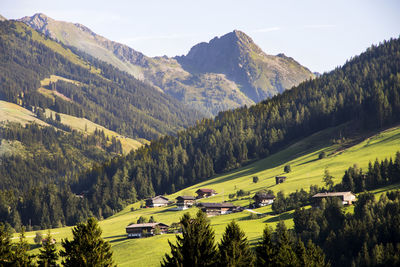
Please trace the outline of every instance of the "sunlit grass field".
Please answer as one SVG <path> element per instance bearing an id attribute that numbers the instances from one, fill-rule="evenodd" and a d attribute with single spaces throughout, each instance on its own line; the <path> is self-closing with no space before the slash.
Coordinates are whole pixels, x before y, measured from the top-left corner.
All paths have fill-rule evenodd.
<path id="1" fill-rule="evenodd" d="M 340 182 L 344 172 L 347 168 L 355 164 L 364 169 L 368 167 L 368 162 L 377 159 L 382 160 L 386 157 L 393 157 L 396 152 L 400 150 L 400 127 L 395 127 L 369 137 L 363 141 L 351 146 L 347 144 L 334 144 L 327 138 L 331 133 L 339 130 L 339 128 L 332 128 L 313 135 L 298 142 L 275 154 L 233 171 L 213 178 L 166 197 L 173 199 L 179 195 L 193 194 L 199 188 L 211 188 L 216 190 L 218 194 L 203 201 L 212 202 L 218 202 L 229 200 L 228 195 L 240 189 L 250 191 L 251 195 L 238 199 L 234 203 L 238 205 L 248 205 L 255 192 L 262 189 L 271 189 L 276 193 L 282 189 L 286 194 L 302 188 L 308 190 L 310 185 L 323 185 L 322 178 L 326 167 L 334 177 L 335 183 Z M 140 239 L 126 239 L 125 228 L 129 223 L 135 222 L 141 216 L 149 217 L 153 215 L 156 221 L 168 224 L 178 221 L 185 212 L 196 213 L 198 208 L 192 208 L 186 211 L 174 211 L 169 207 L 140 209 L 141 202 L 139 202 L 127 207 L 115 215 L 100 222 L 100 226 L 103 230 L 103 237 L 111 243 L 116 263 L 120 266 L 157 266 L 165 253 L 169 251 L 168 240 L 175 242 L 175 235 L 169 234 Z M 209 218 L 216 235 L 216 240 L 220 239 L 227 224 L 232 220 L 236 220 L 252 244 L 256 244 L 262 235 L 262 231 L 266 224 L 273 226 L 280 221 L 284 221 L 289 228 L 293 226 L 292 211 L 275 216 L 271 214 L 271 206 L 253 210 L 267 216 L 257 219 L 251 219 L 248 211 Z M 71 227 L 51 229 L 60 249 L 61 238 L 71 238 Z M 275 176 L 284 174 L 283 169 L 286 164 L 291 164 L 292 171 L 286 175 L 288 179 L 283 183 L 275 186 Z M 373 191 L 378 196 L 388 190 L 399 189 L 400 185 L 392 185 Z M 28 240 L 32 245 L 35 232 L 27 232 Z M 328 156 L 323 159 L 318 159 L 318 154 L 324 150 Z M 253 183 L 252 176 L 258 176 L 260 181 Z M 349 207 L 344 211 L 351 212 L 353 207 Z M 34 249 L 31 253 L 37 253 L 38 249 Z M 44 229 L 41 233 L 47 233 Z"/>

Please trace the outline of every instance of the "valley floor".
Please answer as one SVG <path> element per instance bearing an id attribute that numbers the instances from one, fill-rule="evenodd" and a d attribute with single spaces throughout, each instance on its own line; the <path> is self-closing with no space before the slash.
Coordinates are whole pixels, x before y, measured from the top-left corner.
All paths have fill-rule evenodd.
<path id="1" fill-rule="evenodd" d="M 258 191 L 262 189 L 271 189 L 276 193 L 281 190 L 286 194 L 302 188 L 308 191 L 310 185 L 323 185 L 322 180 L 326 167 L 334 177 L 334 183 L 340 182 L 345 170 L 354 164 L 365 170 L 369 161 L 380 160 L 394 156 L 396 152 L 400 150 L 400 127 L 395 127 L 374 135 L 356 144 L 350 142 L 346 144 L 326 144 L 327 137 L 333 131 L 338 131 L 337 127 L 320 132 L 302 140 L 273 155 L 253 163 L 244 167 L 216 177 L 190 187 L 171 195 L 165 196 L 172 200 L 181 195 L 193 195 L 198 188 L 211 188 L 217 191 L 217 195 L 201 201 L 208 202 L 220 202 L 229 200 L 228 195 L 240 190 L 250 191 L 250 195 L 233 200 L 233 204 L 246 206 L 252 202 L 251 197 Z M 100 225 L 103 230 L 103 237 L 111 243 L 116 263 L 120 266 L 157 266 L 165 253 L 170 251 L 167 240 L 174 242 L 175 234 L 168 234 L 140 239 L 126 239 L 125 227 L 129 224 L 135 223 L 140 216 L 154 217 L 156 221 L 168 224 L 179 221 L 185 212 L 196 213 L 197 208 L 191 208 L 185 211 L 174 211 L 169 207 L 140 209 L 143 201 L 129 206 L 120 212 L 111 217 L 101 221 Z M 216 240 L 220 239 L 227 223 L 232 220 L 236 220 L 252 244 L 256 244 L 261 237 L 265 224 L 273 226 L 280 220 L 284 221 L 289 228 L 293 226 L 292 211 L 286 212 L 277 216 L 272 215 L 271 206 L 252 210 L 267 216 L 256 219 L 251 219 L 251 211 L 245 211 L 237 213 L 209 218 L 216 234 Z M 71 238 L 71 226 L 52 230 L 60 249 L 61 238 Z M 285 175 L 288 179 L 283 183 L 275 186 L 275 176 L 283 174 L 283 169 L 286 164 L 291 164 L 292 171 Z M 400 189 L 400 184 L 396 184 L 372 191 L 378 195 L 386 191 Z M 32 245 L 35 232 L 27 232 L 28 240 Z M 324 150 L 327 157 L 319 160 L 318 156 Z M 253 183 L 253 176 L 258 176 L 260 181 Z M 345 212 L 351 212 L 353 208 L 349 207 Z M 38 249 L 32 249 L 32 253 L 37 253 Z"/>

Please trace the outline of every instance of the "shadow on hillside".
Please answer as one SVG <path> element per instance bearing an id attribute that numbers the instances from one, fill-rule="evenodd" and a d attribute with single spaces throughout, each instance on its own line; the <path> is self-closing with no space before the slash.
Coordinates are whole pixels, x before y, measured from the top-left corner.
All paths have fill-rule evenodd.
<path id="1" fill-rule="evenodd" d="M 110 243 L 120 242 L 121 241 L 127 240 L 129 239 L 125 236 L 122 238 L 120 238 L 108 241 Z"/>
<path id="2" fill-rule="evenodd" d="M 124 237 L 126 238 L 126 235 L 115 235 L 113 236 L 108 236 L 103 238 L 105 239 L 109 239 L 116 238 L 121 237 L 119 238 Z"/>
<path id="3" fill-rule="evenodd" d="M 317 158 L 310 160 L 299 164 L 296 166 L 299 166 L 311 163 L 319 160 L 319 158 Z"/>
<path id="4" fill-rule="evenodd" d="M 281 221 L 291 219 L 293 219 L 293 213 L 284 213 L 279 215 L 278 215 L 274 217 L 268 219 L 263 222 L 267 223 L 272 223 Z"/>

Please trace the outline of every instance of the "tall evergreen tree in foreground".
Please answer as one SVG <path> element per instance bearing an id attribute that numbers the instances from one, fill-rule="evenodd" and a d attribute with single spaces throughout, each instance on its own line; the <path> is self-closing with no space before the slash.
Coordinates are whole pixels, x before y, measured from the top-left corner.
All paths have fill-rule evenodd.
<path id="1" fill-rule="evenodd" d="M 73 236 L 73 240 L 70 241 L 66 239 L 62 241 L 63 250 L 59 254 L 66 259 L 61 262 L 65 266 L 69 266 L 73 267 L 78 266 L 98 266 L 103 267 L 110 266 L 114 266 L 113 255 L 109 242 L 105 241 L 101 238 L 102 231 L 98 225 L 97 220 L 93 218 L 89 218 L 86 223 L 80 223 L 72 229 Z"/>
<path id="2" fill-rule="evenodd" d="M 39 260 L 38 261 L 38 265 L 41 267 L 47 267 L 56 266 L 56 263 L 58 259 L 58 254 L 55 245 L 52 241 L 52 237 L 49 229 L 47 236 L 47 242 L 44 242 L 41 249 L 40 248 L 40 253 L 38 256 Z"/>
<path id="3" fill-rule="evenodd" d="M 0 223 L 0 266 L 6 266 L 10 264 L 11 264 L 12 251 L 11 238 L 11 228 L 6 224 Z"/>
<path id="4" fill-rule="evenodd" d="M 35 257 L 28 254 L 29 247 L 30 249 L 29 245 L 26 240 L 25 235 L 25 229 L 23 226 L 20 234 L 19 241 L 13 248 L 14 253 L 13 254 L 11 258 L 12 258 L 12 265 L 10 266 L 34 266 L 32 262 L 32 258 Z"/>
<path id="5" fill-rule="evenodd" d="M 175 245 L 168 241 L 171 248 L 171 255 L 166 254 L 165 257 L 161 263 L 161 266 L 189 266 L 193 267 L 210 266 L 215 266 L 217 259 L 217 251 L 215 243 L 215 235 L 205 214 L 201 211 L 199 211 L 195 218 L 191 218 L 190 213 L 185 213 L 181 220 L 182 228 L 182 236 L 177 235 L 177 241 Z"/>
<path id="6" fill-rule="evenodd" d="M 227 225 L 220 244 L 218 245 L 219 249 L 219 256 L 218 265 L 221 266 L 237 267 L 242 266 L 252 266 L 254 261 L 254 256 L 250 248 L 249 242 L 248 242 L 244 232 L 240 228 L 238 224 L 234 220 L 231 223 Z"/>
<path id="7" fill-rule="evenodd" d="M 264 230 L 262 242 L 256 247 L 257 261 L 257 266 L 261 266 L 265 267 L 274 266 L 276 251 L 275 245 L 273 244 L 272 235 L 272 230 L 267 224 Z"/>
<path id="8" fill-rule="evenodd" d="M 325 262 L 325 256 L 321 248 L 309 241 L 305 247 L 304 244 L 299 238 L 296 242 L 294 238 L 283 223 L 284 222 L 279 222 L 276 228 L 276 232 L 272 234 L 272 231 L 267 225 L 264 231 L 262 242 L 256 247 L 257 259 L 256 266 L 264 267 L 273 266 L 294 266 L 298 267 L 307 266 L 318 267 L 331 266 Z"/>

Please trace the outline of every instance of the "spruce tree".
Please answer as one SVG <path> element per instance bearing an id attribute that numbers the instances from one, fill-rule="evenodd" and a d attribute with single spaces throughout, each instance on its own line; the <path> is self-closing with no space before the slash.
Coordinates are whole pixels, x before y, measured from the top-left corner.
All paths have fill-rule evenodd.
<path id="1" fill-rule="evenodd" d="M 316 245 L 310 240 L 307 243 L 307 250 L 306 248 L 307 254 L 307 258 L 306 256 L 307 261 L 306 266 L 314 267 L 329 266 L 331 265 L 326 263 L 325 262 L 325 255 L 320 247 Z"/>
<path id="2" fill-rule="evenodd" d="M 275 266 L 276 248 L 272 240 L 272 229 L 271 229 L 266 225 L 265 229 L 264 229 L 262 242 L 256 247 L 256 254 L 257 256 L 256 265 L 260 267 L 264 267 Z"/>
<path id="3" fill-rule="evenodd" d="M 210 224 L 205 214 L 200 210 L 195 218 L 191 218 L 190 213 L 185 213 L 181 220 L 182 230 L 182 236 L 176 235 L 177 241 L 175 245 L 168 241 L 171 248 L 171 255 L 166 254 L 160 266 L 189 266 L 193 267 L 210 266 L 215 265 L 216 261 L 217 251 L 215 243 L 215 237 L 214 232 L 211 228 Z"/>
<path id="4" fill-rule="evenodd" d="M 277 250 L 275 266 L 294 266 L 298 265 L 298 261 L 297 256 L 293 248 L 293 243 L 285 225 L 283 222 L 279 222 L 276 228 L 277 238 Z"/>
<path id="5" fill-rule="evenodd" d="M 240 228 L 238 224 L 234 221 L 227 225 L 220 244 L 218 245 L 219 249 L 219 266 L 252 266 L 254 259 L 254 257 L 244 232 Z"/>
<path id="6" fill-rule="evenodd" d="M 10 227 L 6 224 L 0 223 L 0 266 L 5 266 L 9 265 L 12 257 L 12 251 L 11 236 L 12 236 Z"/>
<path id="7" fill-rule="evenodd" d="M 56 266 L 56 263 L 59 257 L 54 243 L 52 241 L 52 237 L 49 229 L 47 236 L 47 242 L 44 242 L 41 249 L 40 248 L 40 253 L 38 256 L 38 265 L 41 267 L 45 267 Z"/>
<path id="8" fill-rule="evenodd" d="M 65 266 L 99 266 L 103 267 L 108 266 L 114 266 L 113 255 L 109 242 L 103 240 L 101 237 L 102 230 L 98 225 L 97 220 L 93 218 L 89 218 L 86 223 L 80 223 L 72 229 L 73 236 L 73 240 L 69 241 L 68 238 L 62 241 L 63 250 L 60 251 L 60 256 L 66 258 L 61 262 Z"/>
<path id="9" fill-rule="evenodd" d="M 19 242 L 15 245 L 14 250 L 12 257 L 13 266 L 33 266 L 32 259 L 34 257 L 28 254 L 29 247 L 30 249 L 29 245 L 26 240 L 25 235 L 25 229 L 26 228 L 22 227 L 19 239 Z"/>

